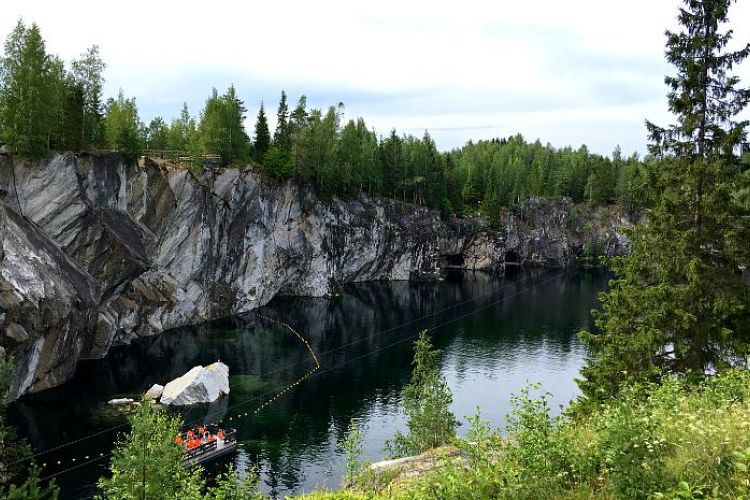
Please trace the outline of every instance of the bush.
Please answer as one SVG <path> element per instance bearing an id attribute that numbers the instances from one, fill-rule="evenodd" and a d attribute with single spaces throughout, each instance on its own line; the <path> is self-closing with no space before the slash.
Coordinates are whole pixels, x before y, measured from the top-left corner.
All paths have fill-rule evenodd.
<path id="1" fill-rule="evenodd" d="M 630 385 L 624 389 L 620 398 L 606 401 L 597 406 L 577 405 L 558 418 L 551 416 L 546 393 L 532 395 L 540 389 L 534 385 L 513 398 L 513 410 L 504 433 L 490 428 L 478 413 L 469 419 L 470 426 L 466 439 L 457 441 L 467 456 L 463 463 L 446 460 L 439 469 L 416 478 L 388 485 L 379 484 L 378 489 L 364 489 L 368 483 L 358 482 L 361 488 L 318 498 L 435 499 L 637 499 L 750 498 L 750 372 L 735 369 L 717 376 L 667 377 L 660 385 L 643 383 Z"/>

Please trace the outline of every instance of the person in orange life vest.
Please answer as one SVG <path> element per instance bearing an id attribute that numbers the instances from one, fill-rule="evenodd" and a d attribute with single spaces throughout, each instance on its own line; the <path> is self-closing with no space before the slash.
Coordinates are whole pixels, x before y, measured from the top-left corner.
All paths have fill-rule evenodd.
<path id="1" fill-rule="evenodd" d="M 177 435 L 176 439 L 175 437 L 175 443 L 182 448 L 184 441 L 181 435 Z"/>

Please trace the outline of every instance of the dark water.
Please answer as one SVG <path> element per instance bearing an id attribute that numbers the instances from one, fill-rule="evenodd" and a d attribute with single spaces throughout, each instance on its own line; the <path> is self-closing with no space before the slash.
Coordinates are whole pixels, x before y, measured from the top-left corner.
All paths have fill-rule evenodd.
<path id="1" fill-rule="evenodd" d="M 458 273 L 439 283 L 366 283 L 348 287 L 341 296 L 330 299 L 294 298 L 276 300 L 259 312 L 288 322 L 306 337 L 321 360 L 321 370 L 254 415 L 259 403 L 294 381 L 315 365 L 303 344 L 283 326 L 249 313 L 203 326 L 184 329 L 112 350 L 106 360 L 82 362 L 74 379 L 63 386 L 15 403 L 11 408 L 11 421 L 38 452 L 100 432 L 97 436 L 40 455 L 36 461 L 47 464 L 44 475 L 63 471 L 111 451 L 113 441 L 124 428 L 108 430 L 126 420 L 101 403 L 111 398 L 138 395 L 154 383 L 164 383 L 195 366 L 221 360 L 230 366 L 230 397 L 212 405 L 181 412 L 187 421 L 220 420 L 237 429 L 241 446 L 236 455 L 214 469 L 232 462 L 239 470 L 254 464 L 260 472 L 263 490 L 277 496 L 340 484 L 344 459 L 339 444 L 352 417 L 364 428 L 365 459 L 379 459 L 385 441 L 405 425 L 399 406 L 401 392 L 410 375 L 411 339 L 421 329 L 434 327 L 433 341 L 443 352 L 439 362 L 454 396 L 453 411 L 462 420 L 481 405 L 483 417 L 500 427 L 509 408 L 509 396 L 528 382 L 540 382 L 553 394 L 552 405 L 565 404 L 578 393 L 574 379 L 587 354 L 574 333 L 590 325 L 590 309 L 596 305 L 596 294 L 606 288 L 607 275 L 599 271 L 518 271 L 510 274 Z M 93 496 L 96 478 L 106 472 L 106 458 L 57 475 L 65 499 Z"/>

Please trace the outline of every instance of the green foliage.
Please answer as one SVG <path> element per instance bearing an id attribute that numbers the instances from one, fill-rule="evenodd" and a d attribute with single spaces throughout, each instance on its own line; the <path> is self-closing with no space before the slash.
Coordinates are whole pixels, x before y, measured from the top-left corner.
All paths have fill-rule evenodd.
<path id="1" fill-rule="evenodd" d="M 189 471 L 182 466 L 184 451 L 173 442 L 180 429 L 180 422 L 168 416 L 162 411 L 155 409 L 148 401 L 143 401 L 137 411 L 130 419 L 131 431 L 119 441 L 114 451 L 110 467 L 111 476 L 99 479 L 99 486 L 103 494 L 103 498 L 112 499 L 161 498 L 188 499 L 200 497 L 201 480 L 199 471 Z"/>
<path id="2" fill-rule="evenodd" d="M 59 489 L 53 480 L 42 486 L 39 474 L 39 469 L 35 466 L 31 466 L 28 471 L 28 476 L 24 482 L 20 485 L 11 485 L 6 489 L 0 485 L 0 498 L 8 500 L 56 500 L 59 495 Z"/>
<path id="3" fill-rule="evenodd" d="M 3 355 L 0 359 L 0 484 L 12 481 L 23 472 L 24 468 L 31 463 L 29 460 L 31 453 L 27 444 L 19 440 L 13 427 L 5 424 L 7 403 L 8 405 L 12 376 L 12 357 Z M 27 481 L 26 488 L 32 488 L 36 483 Z"/>
<path id="4" fill-rule="evenodd" d="M 139 119 L 135 98 L 126 99 L 121 88 L 116 99 L 111 98 L 107 101 L 104 121 L 105 137 L 108 147 L 120 153 L 127 158 L 133 160 L 142 155 L 144 147 L 141 131 L 142 125 Z"/>
<path id="5" fill-rule="evenodd" d="M 727 73 L 750 53 L 750 45 L 737 52 L 724 51 L 732 32 L 721 32 L 731 0 L 688 0 L 678 16 L 684 31 L 668 34 L 667 59 L 676 66 L 678 77 L 668 77 L 670 107 L 677 116 L 677 124 L 664 129 L 649 123 L 652 154 L 662 158 L 657 167 L 647 171 L 652 207 L 647 213 L 648 222 L 630 231 L 631 254 L 612 263 L 617 276 L 610 292 L 602 297 L 602 309 L 594 315 L 599 331 L 582 335 L 594 352 L 579 384 L 588 398 L 595 400 L 617 395 L 624 381 L 634 378 L 657 380 L 666 373 L 702 373 L 730 368 L 750 353 L 750 289 L 742 278 L 741 270 L 750 260 L 750 221 L 748 210 L 737 196 L 750 180 L 744 173 L 736 151 L 745 138 L 747 121 L 736 123 L 731 119 L 746 106 L 750 91 L 736 89 L 739 80 Z"/>
<path id="6" fill-rule="evenodd" d="M 263 103 L 262 102 L 257 116 L 255 130 L 255 139 L 253 145 L 253 151 L 254 157 L 257 162 L 262 162 L 271 145 L 271 138 Z"/>
<path id="7" fill-rule="evenodd" d="M 7 407 L 11 381 L 12 367 L 12 357 L 1 355 L 0 360 L 0 485 L 4 484 L 7 486 L 0 486 L 0 498 L 11 500 L 54 500 L 58 498 L 59 490 L 53 480 L 44 485 L 41 484 L 39 470 L 31 459 L 29 447 L 24 443 L 18 440 L 14 427 L 4 425 L 6 407 Z M 25 479 L 21 484 L 11 484 L 24 471 Z"/>
<path id="8" fill-rule="evenodd" d="M 387 443 L 387 449 L 392 456 L 403 456 L 417 454 L 451 442 L 454 437 L 458 422 L 450 410 L 452 396 L 445 380 L 440 373 L 437 360 L 440 351 L 433 348 L 428 333 L 424 329 L 414 344 L 414 355 L 411 379 L 404 391 L 403 404 L 407 419 L 408 434 L 397 433 L 393 440 Z"/>
<path id="9" fill-rule="evenodd" d="M 146 138 L 145 145 L 147 149 L 158 150 L 163 150 L 167 149 L 169 128 L 161 117 L 158 116 L 153 118 L 146 129 Z"/>
<path id="10" fill-rule="evenodd" d="M 352 418 L 341 446 L 346 455 L 345 476 L 345 480 L 347 484 L 352 484 L 357 476 L 362 470 L 361 457 L 363 450 L 363 445 L 362 430 Z"/>
<path id="11" fill-rule="evenodd" d="M 616 200 L 635 203 L 639 201 L 635 189 L 638 169 L 641 162 L 636 155 L 624 160 L 619 148 L 614 151 L 612 159 L 589 153 L 586 147 L 557 149 L 539 142 L 527 143 L 520 134 L 506 139 L 469 143 L 461 149 L 451 152 L 451 166 L 448 172 L 449 184 L 460 188 L 451 193 L 449 198 L 455 210 L 467 206 L 493 216 L 503 207 L 511 206 L 531 196 L 558 198 L 569 197 L 578 202 L 604 203 Z"/>
<path id="12" fill-rule="evenodd" d="M 429 499 L 619 499 L 748 498 L 750 490 L 750 373 L 744 370 L 731 370 L 714 377 L 704 376 L 689 382 L 684 378 L 670 375 L 660 384 L 628 384 L 620 397 L 598 405 L 575 405 L 570 412 L 552 418 L 545 394 L 532 396 L 539 388 L 526 389 L 513 399 L 513 411 L 504 430 L 491 430 L 478 414 L 469 419 L 471 426 L 466 438 L 457 443 L 468 455 L 464 462 L 445 460 L 433 471 L 391 483 L 358 480 L 353 489 L 336 494 L 312 494 L 304 498 Z"/>
<path id="13" fill-rule="evenodd" d="M 188 155 L 195 155 L 200 154 L 202 150 L 201 139 L 195 120 L 191 117 L 186 103 L 183 104 L 180 117 L 172 121 L 166 133 L 166 145 L 167 149 L 175 153 L 177 158 Z"/>
<path id="14" fill-rule="evenodd" d="M 259 490 L 257 485 L 258 479 L 257 475 L 252 469 L 241 476 L 231 468 L 227 473 L 221 474 L 217 479 L 217 485 L 208 490 L 203 498 L 206 500 L 262 500 L 266 498 Z"/>
<path id="15" fill-rule="evenodd" d="M 61 85 L 53 80 L 60 72 L 55 70 L 50 56 L 46 53 L 45 44 L 37 25 L 33 24 L 28 29 L 20 19 L 6 41 L 4 56 L 0 62 L 0 140 L 8 144 L 20 154 L 35 157 L 43 156 L 48 150 L 51 132 L 60 106 L 56 95 Z"/>
<path id="16" fill-rule="evenodd" d="M 130 420 L 131 429 L 128 435 L 124 436 L 115 448 L 110 466 L 110 477 L 100 478 L 98 485 L 102 492 L 102 498 L 113 500 L 127 500 L 145 498 L 199 500 L 259 500 L 264 498 L 257 488 L 257 474 L 251 470 L 241 476 L 233 470 L 219 476 L 215 486 L 208 488 L 202 476 L 200 467 L 190 470 L 183 468 L 184 452 L 174 441 L 182 425 L 179 419 L 169 417 L 164 411 L 157 409 L 149 402 L 144 400 Z"/>
<path id="17" fill-rule="evenodd" d="M 321 198 L 352 197 L 365 192 L 438 209 L 442 215 L 483 213 L 495 219 L 502 209 L 532 196 L 565 197 L 602 204 L 617 200 L 633 210 L 643 203 L 644 169 L 636 155 L 624 160 L 618 147 L 612 159 L 590 154 L 586 148 L 557 150 L 538 141 L 529 144 L 520 136 L 477 142 L 447 153 L 440 153 L 427 131 L 422 137 L 398 136 L 394 130 L 385 138 L 376 136 L 361 117 L 342 124 L 343 104 L 325 109 L 308 109 L 304 94 L 290 113 L 287 94 L 281 91 L 275 132 L 271 134 L 263 104 L 258 114 L 252 143 L 244 128 L 246 110 L 233 85 L 222 96 L 213 88 L 197 121 L 191 117 L 185 104 L 179 117 L 168 125 L 159 117 L 153 118 L 147 127 L 138 121 L 134 99 L 108 99 L 105 117 L 102 93 L 105 66 L 96 44 L 83 53 L 67 73 L 60 59 L 46 54 L 37 26 L 27 29 L 21 22 L 9 36 L 0 70 L 0 139 L 22 154 L 40 156 L 51 150 L 90 150 L 103 147 L 116 150 L 133 159 L 145 149 L 168 152 L 170 158 L 200 166 L 202 156 L 220 156 L 222 165 L 240 165 L 252 158 L 277 180 L 293 179 L 315 185 Z M 734 194 L 744 201 L 747 191 L 740 189 Z"/>
<path id="18" fill-rule="evenodd" d="M 102 92 L 104 81 L 103 75 L 106 65 L 101 58 L 98 45 L 94 45 L 82 54 L 80 59 L 73 62 L 72 67 L 72 74 L 74 83 L 81 93 L 81 123 L 75 130 L 79 131 L 81 148 L 87 150 L 101 145 L 104 137 L 103 122 L 103 102 Z"/>
<path id="19" fill-rule="evenodd" d="M 234 86 L 230 86 L 224 95 L 220 96 L 214 88 L 205 105 L 198 128 L 199 141 L 202 147 L 204 154 L 221 156 L 222 164 L 228 165 L 249 160 L 249 139 L 244 128 L 244 123 L 246 110 L 242 101 L 238 98 Z M 182 134 L 181 141 L 186 149 L 189 149 L 192 141 L 191 120 L 185 106 L 183 110 L 183 115 L 178 125 Z"/>
<path id="20" fill-rule="evenodd" d="M 292 131 L 286 93 L 282 90 L 277 113 L 277 123 L 273 139 L 273 143 L 282 153 L 290 153 L 291 151 Z"/>

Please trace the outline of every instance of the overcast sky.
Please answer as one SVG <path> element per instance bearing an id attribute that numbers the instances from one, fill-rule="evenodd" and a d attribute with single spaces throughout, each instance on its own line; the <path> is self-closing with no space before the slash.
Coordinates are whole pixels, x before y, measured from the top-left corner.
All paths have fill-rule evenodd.
<path id="1" fill-rule="evenodd" d="M 19 17 L 39 25 L 49 50 L 70 61 L 92 44 L 98 44 L 107 65 L 105 94 L 114 96 L 119 88 L 136 97 L 143 121 L 159 114 L 170 121 L 186 101 L 193 114 L 198 114 L 212 86 L 222 92 L 233 82 L 249 110 L 248 128 L 252 127 L 261 99 L 274 116 L 281 88 L 286 90 L 293 104 L 303 92 L 311 106 L 322 107 L 344 101 L 347 119 L 362 116 L 381 135 L 391 130 L 420 135 L 428 128 L 441 150 L 460 146 L 468 140 L 507 136 L 519 132 L 530 140 L 539 138 L 556 146 L 587 144 L 592 151 L 608 155 L 618 143 L 627 152 L 646 150 L 644 119 L 668 123 L 663 76 L 672 70 L 664 61 L 664 30 L 674 26 L 680 0 L 549 0 L 433 1 L 386 0 L 235 2 L 226 0 L 165 2 L 137 0 L 118 3 L 81 0 L 3 0 L 0 9 L 0 36 L 5 38 Z M 736 45 L 750 40 L 750 1 L 741 1 L 731 9 Z M 750 61 L 737 70 L 745 85 L 750 85 Z"/>

